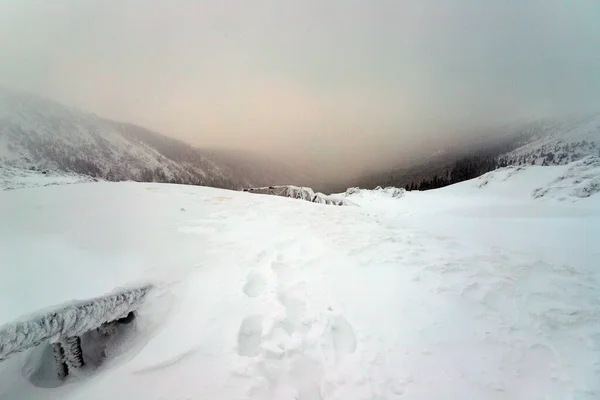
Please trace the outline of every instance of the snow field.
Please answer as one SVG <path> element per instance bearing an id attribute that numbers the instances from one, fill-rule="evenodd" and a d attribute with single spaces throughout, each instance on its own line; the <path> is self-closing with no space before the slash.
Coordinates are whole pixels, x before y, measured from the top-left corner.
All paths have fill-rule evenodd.
<path id="1" fill-rule="evenodd" d="M 116 287 L 151 281 L 158 287 L 141 308 L 131 332 L 108 346 L 108 358 L 87 374 L 71 377 L 63 387 L 43 388 L 33 378 L 39 371 L 39 352 L 23 353 L 0 364 L 0 399 L 263 399 L 549 399 L 597 399 L 600 395 L 600 300 L 597 239 L 600 235 L 600 201 L 597 195 L 565 202 L 551 196 L 535 199 L 531 193 L 566 173 L 568 166 L 556 167 L 530 167 L 515 173 L 502 170 L 483 178 L 437 190 L 407 193 L 396 199 L 383 192 L 361 192 L 347 197 L 361 207 L 334 207 L 278 197 L 187 186 L 104 182 L 0 192 L 0 252 L 3 260 L 0 287 L 0 321 L 8 321 L 53 304 L 105 294 Z"/>

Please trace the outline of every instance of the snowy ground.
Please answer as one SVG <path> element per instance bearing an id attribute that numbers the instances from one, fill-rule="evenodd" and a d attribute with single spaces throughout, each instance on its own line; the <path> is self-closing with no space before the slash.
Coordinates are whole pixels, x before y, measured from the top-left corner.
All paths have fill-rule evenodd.
<path id="1" fill-rule="evenodd" d="M 14 167 L 0 163 L 0 191 L 7 190 L 11 190 L 35 187 L 90 182 L 95 181 L 94 178 L 73 173 L 50 171 L 43 172 Z"/>
<path id="2" fill-rule="evenodd" d="M 336 207 L 277 197 L 188 186 L 105 182 L 15 190 L 0 193 L 0 322 L 6 322 L 50 305 L 101 295 L 118 287 L 151 280 L 159 286 L 141 310 L 133 328 L 106 344 L 108 357 L 102 365 L 92 365 L 63 385 L 48 385 L 48 371 L 43 370 L 44 349 L 18 355 L 0 364 L 0 399 L 156 400 L 227 399 L 451 399 L 600 399 L 600 231 L 600 195 L 563 201 L 552 195 L 534 199 L 533 192 L 569 172 L 566 166 L 507 169 L 439 190 L 407 193 L 396 199 L 384 192 L 358 192 L 348 197 L 361 207 Z"/>

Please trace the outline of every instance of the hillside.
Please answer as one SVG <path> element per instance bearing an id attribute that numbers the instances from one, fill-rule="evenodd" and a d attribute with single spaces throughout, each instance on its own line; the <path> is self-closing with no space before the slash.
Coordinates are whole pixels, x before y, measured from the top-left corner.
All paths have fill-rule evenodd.
<path id="1" fill-rule="evenodd" d="M 442 155 L 434 155 L 428 160 L 408 168 L 401 168 L 370 175 L 350 183 L 354 186 L 369 188 L 377 186 L 388 186 L 405 187 L 412 190 L 426 190 L 440 187 L 474 178 L 500 167 L 511 165 L 562 165 L 582 159 L 588 156 L 600 154 L 600 114 L 573 117 L 556 120 L 539 120 L 507 127 L 507 132 L 499 132 L 497 138 L 491 137 L 484 141 L 465 143 L 463 148 L 447 152 Z"/>
<path id="2" fill-rule="evenodd" d="M 338 191 L 344 190 L 343 186 L 353 187 L 353 186 L 372 189 L 378 186 L 408 187 L 412 184 L 417 184 L 423 181 L 427 181 L 435 177 L 448 177 L 458 161 L 469 158 L 486 159 L 493 159 L 529 141 L 531 132 L 523 130 L 514 130 L 498 137 L 472 138 L 442 152 L 431 155 L 430 157 L 411 166 L 405 166 L 367 175 L 334 188 Z M 472 178 L 488 171 L 486 170 L 474 171 Z"/>
<path id="3" fill-rule="evenodd" d="M 252 187 L 268 186 L 292 184 L 300 186 L 309 186 L 316 190 L 320 190 L 326 183 L 322 180 L 315 178 L 321 175 L 319 171 L 306 165 L 298 165 L 280 160 L 260 154 L 255 154 L 250 152 L 228 149 L 204 149 L 204 153 L 212 160 L 225 168 L 234 176 L 244 176 L 246 180 L 253 183 Z"/>
<path id="4" fill-rule="evenodd" d="M 49 342 L 0 362 L 0 399 L 56 400 L 263 399 L 338 400 L 379 399 L 463 399 L 496 400 L 562 399 L 595 400 L 600 397 L 600 311 L 600 259 L 595 240 L 600 234 L 600 194 L 581 195 L 580 178 L 598 173 L 598 162 L 591 158 L 567 165 L 507 167 L 477 179 L 433 191 L 351 190 L 345 196 L 358 207 L 336 207 L 285 198 L 203 187 L 125 182 L 92 182 L 0 192 L 0 325 L 113 293 L 117 289 L 153 284 L 132 323 L 110 334 L 90 332 L 82 337 L 84 367 L 73 371 L 64 382 L 58 379 Z M 543 196 L 533 196 L 537 189 L 548 190 Z"/>
<path id="5" fill-rule="evenodd" d="M 61 105 L 53 101 L 29 94 L 0 90 L 0 165 L 22 168 L 72 172 L 113 181 L 131 180 L 136 181 L 180 183 L 232 188 L 292 183 L 300 175 L 294 169 L 272 161 L 249 156 L 227 157 L 222 153 L 197 149 L 185 143 L 132 124 L 116 122 Z"/>
<path id="6" fill-rule="evenodd" d="M 500 163 L 510 165 L 564 165 L 591 155 L 600 156 L 600 113 L 586 117 L 572 120 L 561 123 L 549 124 L 543 132 L 534 134 L 528 143 L 500 157 Z"/>

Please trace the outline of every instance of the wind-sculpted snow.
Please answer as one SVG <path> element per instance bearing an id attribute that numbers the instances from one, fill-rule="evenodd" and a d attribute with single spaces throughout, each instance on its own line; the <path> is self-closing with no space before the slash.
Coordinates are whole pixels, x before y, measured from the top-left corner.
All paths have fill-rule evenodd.
<path id="1" fill-rule="evenodd" d="M 357 187 L 348 188 L 345 193 L 345 197 L 349 197 L 355 195 L 361 195 L 362 193 L 369 192 L 379 193 L 389 197 L 395 198 L 399 198 L 404 196 L 407 191 L 403 188 L 398 188 L 390 186 L 383 188 L 379 186 L 373 190 L 361 189 Z"/>
<path id="2" fill-rule="evenodd" d="M 152 286 L 144 286 L 135 289 L 125 290 L 112 294 L 88 300 L 76 302 L 21 321 L 10 323 L 0 327 L 0 362 L 14 353 L 22 351 L 38 345 L 45 341 L 56 342 L 67 337 L 78 336 L 99 327 L 103 324 L 123 317 L 140 306 L 144 298 Z"/>
<path id="3" fill-rule="evenodd" d="M 49 305 L 75 298 L 87 298 L 130 282 L 160 282 L 137 311 L 136 321 L 110 337 L 95 329 L 81 336 L 85 366 L 59 381 L 50 343 L 14 355 L 0 364 L 0 400 L 48 400 L 280 399 L 325 400 L 378 399 L 559 399 L 600 400 L 600 282 L 596 239 L 600 234 L 600 195 L 563 203 L 553 197 L 533 199 L 532 192 L 565 174 L 572 165 L 497 170 L 483 188 L 477 178 L 436 190 L 406 192 L 399 200 L 380 190 L 364 190 L 347 198 L 361 207 L 328 207 L 280 198 L 194 186 L 104 182 L 10 191 L 0 193 L 0 318 L 6 322 Z"/>
<path id="4" fill-rule="evenodd" d="M 25 169 L 4 165 L 0 163 L 0 190 L 11 190 L 44 186 L 92 182 L 98 181 L 98 179 L 87 176 L 74 173 L 60 172 L 45 170 L 33 170 Z"/>
<path id="5" fill-rule="evenodd" d="M 510 166 L 498 169 L 483 175 L 473 181 L 473 186 L 479 189 L 490 190 L 495 190 L 510 186 L 505 185 L 504 182 L 511 182 L 514 188 L 519 188 L 522 194 L 528 194 L 535 199 L 548 198 L 561 201 L 568 200 L 575 201 L 590 197 L 600 191 L 600 158 L 593 156 L 589 156 L 581 160 L 576 161 L 564 166 Z M 535 179 L 531 178 L 535 175 Z"/>
<path id="6" fill-rule="evenodd" d="M 561 200 L 586 198 L 600 192 L 600 158 L 591 156 L 574 163 L 562 174 L 557 178 L 545 186 L 535 189 L 532 194 L 533 198 L 552 197 Z"/>
<path id="7" fill-rule="evenodd" d="M 244 191 L 253 193 L 273 195 L 298 199 L 320 204 L 343 206 L 352 205 L 352 203 L 344 199 L 326 195 L 317 191 L 316 194 L 310 187 L 299 187 L 291 185 L 287 185 L 285 186 L 275 186 L 245 189 Z"/>

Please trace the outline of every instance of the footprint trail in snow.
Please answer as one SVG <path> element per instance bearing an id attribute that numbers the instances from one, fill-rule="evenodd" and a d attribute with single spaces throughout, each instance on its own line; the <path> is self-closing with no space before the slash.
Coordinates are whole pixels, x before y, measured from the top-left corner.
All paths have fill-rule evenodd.
<path id="1" fill-rule="evenodd" d="M 308 282 L 302 278 L 306 272 L 285 261 L 282 252 L 272 257 L 265 257 L 263 253 L 258 268 L 250 271 L 242 287 L 242 291 L 249 301 L 260 303 L 263 312 L 244 317 L 238 332 L 238 356 L 250 358 L 250 363 L 265 380 L 252 386 L 251 391 L 252 396 L 273 398 L 274 394 L 294 393 L 295 398 L 305 400 L 320 400 L 325 390 L 334 386 L 328 383 L 324 371 L 332 369 L 343 357 L 351 355 L 357 348 L 357 339 L 353 327 L 344 316 L 333 312 L 331 306 L 318 306 L 314 304 L 308 304 L 306 293 Z M 326 282 L 318 282 L 319 286 Z"/>

